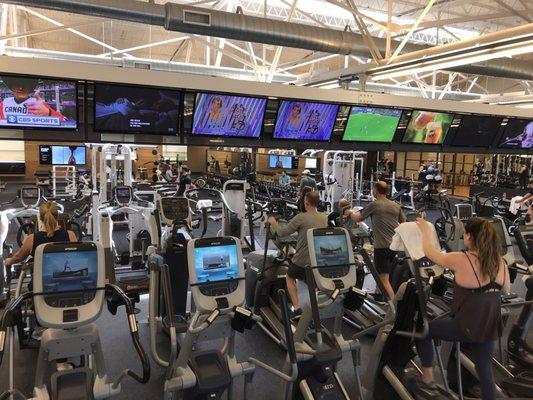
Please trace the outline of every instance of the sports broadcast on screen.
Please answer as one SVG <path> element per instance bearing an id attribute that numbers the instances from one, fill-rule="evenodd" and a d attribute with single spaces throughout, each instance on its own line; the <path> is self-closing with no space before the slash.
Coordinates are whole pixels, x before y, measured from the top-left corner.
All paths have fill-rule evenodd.
<path id="1" fill-rule="evenodd" d="M 279 109 L 273 136 L 276 139 L 287 139 L 311 141 L 329 141 L 332 132 L 334 127 L 339 108 L 337 104 L 318 103 L 283 100 Z"/>
<path id="2" fill-rule="evenodd" d="M 383 142 L 391 142 L 393 138 L 402 115 L 402 110 L 383 108 L 368 107 L 352 106 L 343 137 L 343 141 Z"/>
<path id="3" fill-rule="evenodd" d="M 197 96 L 192 128 L 192 133 L 198 135 L 257 138 L 260 136 L 262 125 L 267 103 L 267 99 L 261 98 L 202 93 Z"/>
<path id="4" fill-rule="evenodd" d="M 36 77 L 29 77 L 6 75 L 0 75 L 0 127 L 11 127 L 20 129 L 33 128 L 77 129 L 77 97 L 76 82 L 72 81 L 53 80 Z"/>
<path id="5" fill-rule="evenodd" d="M 414 110 L 412 114 L 403 139 L 404 144 L 405 143 L 442 144 L 453 121 L 454 115 L 452 114 L 418 110 Z"/>
<path id="6" fill-rule="evenodd" d="M 178 123 L 180 96 L 180 91 L 146 87 L 102 84 L 97 84 L 95 88 L 95 131 L 126 133 L 176 134 L 178 129 Z"/>

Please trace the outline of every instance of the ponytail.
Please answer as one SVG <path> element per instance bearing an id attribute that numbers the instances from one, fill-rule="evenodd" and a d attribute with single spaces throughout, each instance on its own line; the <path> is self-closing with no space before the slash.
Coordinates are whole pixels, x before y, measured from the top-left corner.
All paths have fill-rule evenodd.
<path id="1" fill-rule="evenodd" d="M 57 220 L 58 214 L 58 208 L 53 202 L 47 202 L 40 206 L 40 219 L 42 223 L 49 238 L 53 237 L 56 230 L 59 225 Z"/>
<path id="2" fill-rule="evenodd" d="M 496 229 L 490 221 L 482 218 L 475 217 L 469 219 L 465 227 L 465 232 L 469 233 L 472 237 L 472 243 L 478 254 L 478 257 L 481 273 L 492 281 L 496 279 L 499 270 L 501 259 L 501 250 L 502 246 L 500 238 Z"/>

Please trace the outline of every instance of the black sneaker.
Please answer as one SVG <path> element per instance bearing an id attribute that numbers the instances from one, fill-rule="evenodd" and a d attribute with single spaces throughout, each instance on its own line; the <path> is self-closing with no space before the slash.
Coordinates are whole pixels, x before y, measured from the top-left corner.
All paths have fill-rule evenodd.
<path id="1" fill-rule="evenodd" d="M 387 303 L 388 299 L 387 298 L 384 294 L 380 293 L 373 293 L 369 294 L 371 295 L 374 301 L 378 303 L 383 304 Z"/>
<path id="2" fill-rule="evenodd" d="M 409 387 L 412 392 L 415 399 L 420 400 L 442 400 L 450 398 L 443 394 L 439 389 L 437 385 L 433 384 L 428 384 L 422 381 L 421 376 L 414 376 L 408 378 L 409 383 Z"/>

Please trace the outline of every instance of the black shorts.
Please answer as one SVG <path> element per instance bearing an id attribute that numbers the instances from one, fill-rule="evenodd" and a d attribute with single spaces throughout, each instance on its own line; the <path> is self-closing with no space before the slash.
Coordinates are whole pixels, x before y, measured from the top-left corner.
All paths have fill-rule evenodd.
<path id="1" fill-rule="evenodd" d="M 289 266 L 287 271 L 287 275 L 292 278 L 297 280 L 306 281 L 306 271 L 304 267 L 301 267 L 291 262 L 289 262 Z"/>
<path id="2" fill-rule="evenodd" d="M 378 248 L 374 250 L 374 263 L 377 270 L 379 274 L 390 274 L 394 266 L 395 259 L 397 252 L 389 249 L 390 248 Z"/>

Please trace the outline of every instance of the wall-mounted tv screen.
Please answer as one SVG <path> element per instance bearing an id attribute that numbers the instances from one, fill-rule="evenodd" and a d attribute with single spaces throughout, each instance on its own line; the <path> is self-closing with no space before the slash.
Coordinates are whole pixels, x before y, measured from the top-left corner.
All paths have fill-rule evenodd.
<path id="1" fill-rule="evenodd" d="M 140 86 L 132 86 L 97 83 L 95 87 L 95 115 L 94 130 L 100 132 L 133 133 L 148 133 L 164 135 L 168 134 L 175 135 L 178 129 L 178 121 L 180 97 L 180 91 Z"/>
<path id="2" fill-rule="evenodd" d="M 295 100 L 282 100 L 278 112 L 273 135 L 274 139 L 287 139 L 311 141 L 329 141 L 331 135 L 334 127 L 339 109 L 339 105 L 333 104 L 308 102 Z"/>
<path id="3" fill-rule="evenodd" d="M 49 145 L 41 145 L 39 148 L 40 165 L 86 165 L 86 150 L 85 146 L 71 146 Z"/>
<path id="4" fill-rule="evenodd" d="M 410 120 L 407 126 L 403 141 L 405 143 L 441 144 L 444 140 L 449 129 L 453 121 L 454 114 L 427 111 L 421 110 L 413 110 Z"/>
<path id="5" fill-rule="evenodd" d="M 352 106 L 350 110 L 343 137 L 343 141 L 380 142 L 391 142 L 393 138 L 402 115 L 402 110 L 387 108 L 382 108 L 358 106 Z"/>
<path id="6" fill-rule="evenodd" d="M 463 115 L 459 127 L 451 144 L 453 146 L 482 147 L 487 147 L 491 145 L 501 126 L 502 118 L 493 116 L 467 115 Z"/>
<path id="7" fill-rule="evenodd" d="M 511 118 L 506 125 L 502 139 L 500 141 L 499 147 L 513 149 L 529 149 L 533 148 L 533 120 L 529 119 L 525 119 Z"/>
<path id="8" fill-rule="evenodd" d="M 219 94 L 197 93 L 192 129 L 192 133 L 196 135 L 235 137 L 257 138 L 260 136 L 267 103 L 267 98 L 261 98 Z"/>
<path id="9" fill-rule="evenodd" d="M 287 155 L 275 155 L 271 154 L 270 156 L 269 154 L 269 168 L 275 169 L 274 168 L 290 169 L 294 168 L 295 158 L 295 157 Z"/>
<path id="10" fill-rule="evenodd" d="M 66 129 L 74 130 L 78 128 L 77 94 L 77 85 L 75 81 L 42 78 L 35 76 L 0 75 L 0 127 L 6 127 L 20 129 Z"/>

